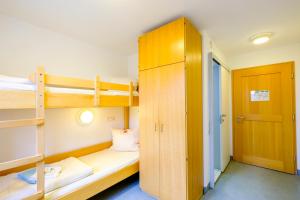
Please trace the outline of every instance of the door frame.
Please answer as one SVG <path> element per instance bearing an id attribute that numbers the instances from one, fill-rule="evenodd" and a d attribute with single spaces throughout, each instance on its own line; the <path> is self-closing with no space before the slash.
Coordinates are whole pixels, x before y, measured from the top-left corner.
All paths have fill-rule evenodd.
<path id="1" fill-rule="evenodd" d="M 235 121 L 236 115 L 235 117 L 234 96 L 234 88 L 233 90 L 234 84 L 234 79 L 233 72 L 236 70 L 244 70 L 248 69 L 255 68 L 270 66 L 278 64 L 290 63 L 292 64 L 292 68 L 293 74 L 291 75 L 292 77 L 292 106 L 294 118 L 293 123 L 293 130 L 294 144 L 293 153 L 295 157 L 294 160 L 293 164 L 294 170 L 294 174 L 297 174 L 297 152 L 296 123 L 296 100 L 295 91 L 296 93 L 295 86 L 295 61 L 291 61 L 287 62 L 282 62 L 267 64 L 258 65 L 254 66 L 246 67 L 242 67 L 237 69 L 231 70 L 231 96 L 232 96 L 231 100 L 232 106 L 231 105 L 232 118 L 231 123 L 232 121 L 232 138 L 233 160 L 235 156 L 235 148 L 236 144 L 235 139 Z M 285 173 L 287 172 L 282 172 Z"/>
<path id="2" fill-rule="evenodd" d="M 213 60 L 217 61 L 220 65 L 220 67 L 224 67 L 231 75 L 231 71 L 212 51 L 208 55 L 208 94 L 209 114 L 209 160 L 210 166 L 209 171 L 210 177 L 209 186 L 212 190 L 213 189 L 215 185 L 214 168 L 214 123 L 211 123 L 215 120 L 213 118 L 214 116 L 210 113 L 213 113 L 214 107 L 213 103 L 214 92 L 213 87 L 214 89 L 213 76 Z M 221 135 L 221 131 L 220 129 L 220 133 Z M 231 88 L 231 86 L 228 87 Z M 230 118 L 227 119 L 230 120 Z M 229 109 L 230 111 L 230 106 Z"/>

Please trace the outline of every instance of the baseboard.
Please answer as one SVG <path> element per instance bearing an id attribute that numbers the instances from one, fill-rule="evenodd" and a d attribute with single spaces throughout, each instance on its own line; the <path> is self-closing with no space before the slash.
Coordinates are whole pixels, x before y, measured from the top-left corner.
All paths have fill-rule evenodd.
<path id="1" fill-rule="evenodd" d="M 300 169 L 297 169 L 296 175 L 297 174 L 299 177 L 300 175 Z"/>
<path id="2" fill-rule="evenodd" d="M 210 184 L 209 182 L 207 186 L 204 186 L 203 190 L 203 194 L 206 194 L 210 189 Z"/>

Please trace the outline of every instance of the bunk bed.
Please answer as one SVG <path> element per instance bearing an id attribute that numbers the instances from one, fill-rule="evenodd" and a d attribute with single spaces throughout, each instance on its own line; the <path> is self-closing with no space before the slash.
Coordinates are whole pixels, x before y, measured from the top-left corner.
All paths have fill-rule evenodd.
<path id="1" fill-rule="evenodd" d="M 0 129 L 5 128 L 12 128 L 30 126 L 36 126 L 36 155 L 6 162 L 0 163 L 0 175 L 5 178 L 0 180 L 0 184 L 5 182 L 17 187 L 21 192 L 14 191 L 13 186 L 4 194 L 5 198 L 18 199 L 86 199 L 93 196 L 124 179 L 138 172 L 138 152 L 117 152 L 107 148 L 111 146 L 111 142 L 100 144 L 85 148 L 48 157 L 44 156 L 44 146 L 45 140 L 44 135 L 45 109 L 59 108 L 98 107 L 124 107 L 124 128 L 128 128 L 129 120 L 129 106 L 138 106 L 138 95 L 134 88 L 133 83 L 125 84 L 105 82 L 101 81 L 99 76 L 95 76 L 95 80 L 87 80 L 75 78 L 50 75 L 46 74 L 43 68 L 39 67 L 34 74 L 27 79 L 14 78 L 5 76 L 0 76 L 0 110 L 7 109 L 35 109 L 35 118 L 15 120 L 0 121 Z M 93 173 L 75 182 L 60 188 L 56 188 L 50 191 L 45 191 L 45 182 L 44 171 L 45 163 L 50 163 L 57 162 L 70 157 L 76 157 L 88 165 L 92 166 Z M 32 185 L 28 185 L 16 178 L 16 172 L 33 167 L 36 166 L 36 184 Z M 116 162 L 116 160 L 121 160 L 121 162 Z"/>

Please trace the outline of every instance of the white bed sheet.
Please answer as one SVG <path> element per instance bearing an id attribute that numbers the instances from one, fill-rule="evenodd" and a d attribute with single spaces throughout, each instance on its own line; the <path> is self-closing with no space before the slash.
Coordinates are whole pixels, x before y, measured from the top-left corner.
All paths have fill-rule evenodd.
<path id="1" fill-rule="evenodd" d="M 139 152 L 119 152 L 109 149 L 105 150 L 88 155 L 78 158 L 80 160 L 89 166 L 94 170 L 93 174 L 87 177 L 55 190 L 46 194 L 44 199 L 56 199 L 61 196 L 65 195 L 85 185 L 93 182 L 111 174 L 138 161 L 139 159 Z M 0 177 L 0 199 L 12 200 L 19 199 L 23 198 L 34 193 L 36 189 L 35 185 L 25 183 L 24 181 L 17 179 L 16 174 L 11 174 L 7 176 Z"/>
<path id="2" fill-rule="evenodd" d="M 80 160 L 88 165 L 94 169 L 94 174 L 87 177 L 71 184 L 53 191 L 45 195 L 45 199 L 56 199 L 60 196 L 66 195 L 67 194 L 83 186 L 96 181 L 107 176 L 116 172 L 123 168 L 132 164 L 139 160 L 139 152 L 118 152 L 111 149 L 107 149 L 102 151 L 98 152 L 85 156 L 79 158 Z"/>

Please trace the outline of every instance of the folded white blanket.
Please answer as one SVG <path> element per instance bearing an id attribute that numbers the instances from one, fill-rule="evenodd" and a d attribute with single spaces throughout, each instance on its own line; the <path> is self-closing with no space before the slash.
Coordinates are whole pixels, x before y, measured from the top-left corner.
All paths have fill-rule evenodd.
<path id="1" fill-rule="evenodd" d="M 58 162 L 50 164 L 53 166 L 59 166 L 61 169 L 61 173 L 60 171 L 59 176 L 52 178 L 46 178 L 45 183 L 45 191 L 46 193 L 52 191 L 56 189 L 72 183 L 88 176 L 92 174 L 93 174 L 93 169 L 78 159 L 73 157 L 68 158 Z M 55 170 L 48 175 L 50 176 L 54 176 L 59 172 L 59 168 L 56 168 Z"/>
<path id="2" fill-rule="evenodd" d="M 45 178 L 46 180 L 49 179 L 58 177 L 62 171 L 62 167 L 60 166 L 45 166 L 44 171 L 45 169 Z M 35 171 L 35 175 L 34 173 L 33 178 L 37 179 L 35 178 L 37 178 L 37 174 Z"/>

